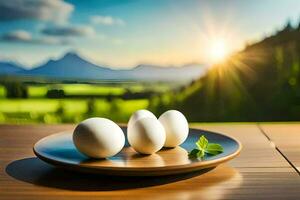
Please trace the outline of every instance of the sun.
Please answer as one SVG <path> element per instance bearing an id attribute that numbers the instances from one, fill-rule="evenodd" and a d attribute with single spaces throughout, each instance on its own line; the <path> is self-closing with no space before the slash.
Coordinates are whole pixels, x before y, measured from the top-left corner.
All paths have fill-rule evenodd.
<path id="1" fill-rule="evenodd" d="M 215 63 L 223 61 L 228 55 L 229 54 L 229 50 L 227 45 L 225 41 L 226 40 L 221 39 L 217 39 L 211 42 L 210 52 L 210 58 L 211 62 Z"/>

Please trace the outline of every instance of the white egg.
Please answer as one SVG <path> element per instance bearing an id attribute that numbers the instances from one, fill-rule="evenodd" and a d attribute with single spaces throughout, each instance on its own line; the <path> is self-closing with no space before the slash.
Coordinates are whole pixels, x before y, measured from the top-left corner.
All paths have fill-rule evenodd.
<path id="1" fill-rule="evenodd" d="M 160 116 L 158 120 L 160 121 L 164 128 L 166 133 L 166 140 L 164 146 L 167 147 L 173 147 L 177 146 L 181 144 L 185 141 L 187 137 L 189 132 L 189 128 L 188 123 L 184 115 L 180 112 L 176 110 L 169 110 L 164 113 Z"/>
<path id="2" fill-rule="evenodd" d="M 134 124 L 132 125 L 127 134 L 129 144 L 138 152 L 144 154 L 152 154 L 160 150 L 163 146 L 165 142 L 166 136 L 165 131 L 163 127 L 159 121 L 155 118 L 150 118 L 147 117 L 136 120 Z"/>
<path id="3" fill-rule="evenodd" d="M 125 137 L 123 132 L 121 128 L 117 124 L 110 120 L 105 118 L 98 118 L 90 118 L 85 120 L 78 124 L 73 133 L 73 141 L 77 149 L 82 153 L 89 157 L 96 158 L 104 158 L 112 156 L 118 153 L 124 147 L 125 143 Z"/>
<path id="4" fill-rule="evenodd" d="M 127 131 L 128 133 L 134 123 L 139 119 L 144 118 L 146 117 L 151 118 L 157 119 L 155 115 L 151 112 L 147 110 L 144 109 L 138 110 L 132 114 L 128 122 L 127 127 Z"/>

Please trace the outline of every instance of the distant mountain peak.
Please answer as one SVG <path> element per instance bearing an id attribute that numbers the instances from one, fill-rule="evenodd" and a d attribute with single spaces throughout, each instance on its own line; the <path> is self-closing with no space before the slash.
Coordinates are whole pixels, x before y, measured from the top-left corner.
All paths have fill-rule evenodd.
<path id="1" fill-rule="evenodd" d="M 69 52 L 64 55 L 61 59 L 78 59 L 83 60 L 79 55 L 78 53 L 71 51 L 73 52 Z"/>

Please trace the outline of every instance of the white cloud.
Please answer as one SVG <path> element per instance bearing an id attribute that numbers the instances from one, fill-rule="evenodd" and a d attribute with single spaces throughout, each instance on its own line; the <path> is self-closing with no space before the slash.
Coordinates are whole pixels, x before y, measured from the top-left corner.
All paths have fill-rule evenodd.
<path id="1" fill-rule="evenodd" d="M 59 45 L 68 44 L 70 43 L 70 41 L 66 39 L 61 38 L 47 37 L 32 38 L 32 35 L 28 32 L 24 30 L 16 30 L 11 32 L 5 33 L 4 34 L 0 36 L 0 41 L 4 42 L 17 43 L 37 44 Z"/>
<path id="2" fill-rule="evenodd" d="M 74 9 L 73 5 L 62 0 L 0 0 L 0 21 L 9 21 L 26 19 L 30 19 L 47 21 L 58 22 L 62 22 L 66 21 Z"/>
<path id="3" fill-rule="evenodd" d="M 6 33 L 1 36 L 1 39 L 7 41 L 19 41 L 24 42 L 32 40 L 31 34 L 28 32 L 24 30 L 17 30 L 10 32 Z"/>
<path id="4" fill-rule="evenodd" d="M 95 35 L 95 30 L 92 28 L 94 27 L 86 26 L 57 26 L 53 27 L 48 27 L 41 30 L 41 34 L 42 33 L 46 35 L 63 37 L 66 36 L 88 36 Z"/>
<path id="5" fill-rule="evenodd" d="M 110 16 L 103 16 L 99 15 L 95 15 L 90 17 L 90 20 L 92 24 L 109 25 L 109 26 L 114 25 L 124 26 L 125 24 L 125 23 L 122 19 Z"/>

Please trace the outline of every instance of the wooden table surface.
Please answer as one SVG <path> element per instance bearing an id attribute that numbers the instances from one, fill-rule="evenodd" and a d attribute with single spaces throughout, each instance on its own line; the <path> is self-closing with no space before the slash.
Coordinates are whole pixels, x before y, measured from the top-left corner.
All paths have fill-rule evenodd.
<path id="1" fill-rule="evenodd" d="M 73 173 L 48 165 L 35 157 L 32 151 L 33 144 L 41 138 L 48 135 L 58 132 L 73 129 L 74 125 L 26 125 L 20 126 L 0 125 L 0 199 L 6 200 L 15 199 L 58 199 L 145 199 L 153 200 L 170 199 L 174 200 L 207 199 L 300 199 L 300 122 L 291 124 L 204 124 L 190 125 L 194 127 L 224 133 L 240 140 L 243 145 L 243 149 L 239 157 L 208 172 L 162 177 L 137 178 L 113 177 Z"/>

